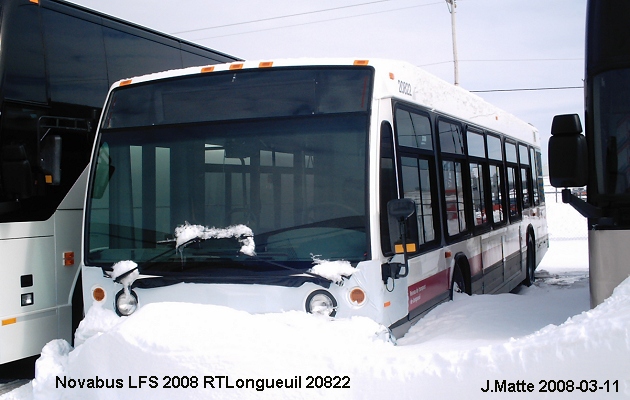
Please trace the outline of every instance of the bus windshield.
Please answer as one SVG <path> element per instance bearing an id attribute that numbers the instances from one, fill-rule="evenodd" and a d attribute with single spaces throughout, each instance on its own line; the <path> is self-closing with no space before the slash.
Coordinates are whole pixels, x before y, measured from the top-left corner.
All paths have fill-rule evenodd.
<path id="1" fill-rule="evenodd" d="M 367 143 L 371 70 L 363 68 L 346 69 L 312 68 L 252 72 L 248 71 L 211 74 L 128 86 L 113 92 L 101 127 L 88 207 L 87 264 L 105 267 L 121 260 L 131 259 L 139 264 L 143 272 L 176 274 L 182 271 L 228 271 L 232 274 L 249 269 L 278 269 L 282 264 L 297 268 L 310 268 L 314 258 L 360 261 L 367 257 Z M 175 231 L 186 225 L 227 230 L 241 224 L 252 230 L 256 254 L 243 254 L 238 237 L 197 238 L 193 244 L 176 248 Z"/>

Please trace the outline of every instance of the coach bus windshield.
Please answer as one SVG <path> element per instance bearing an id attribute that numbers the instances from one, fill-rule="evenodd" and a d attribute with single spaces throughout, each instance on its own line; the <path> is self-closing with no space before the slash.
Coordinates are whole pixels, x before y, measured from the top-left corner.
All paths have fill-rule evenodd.
<path id="1" fill-rule="evenodd" d="M 627 200 L 630 195 L 630 145 L 628 133 L 630 129 L 630 79 L 630 69 L 619 69 L 610 71 L 600 74 L 593 79 L 594 124 L 595 146 L 595 158 L 598 174 L 598 193 L 615 197 L 622 196 Z"/>
<path id="2" fill-rule="evenodd" d="M 367 138 L 372 70 L 367 68 L 274 69 L 270 70 L 217 73 L 170 79 L 123 87 L 112 93 L 102 124 L 91 182 L 86 236 L 88 265 L 109 266 L 120 260 L 133 259 L 145 273 L 174 273 L 193 271 L 205 274 L 226 271 L 232 276 L 240 271 L 277 270 L 283 266 L 306 268 L 312 266 L 313 258 L 361 261 L 367 257 Z M 233 237 L 198 240 L 191 245 L 176 248 L 175 229 L 187 225 L 221 229 L 244 225 L 253 232 L 256 256 L 242 254 L 240 241 Z"/>

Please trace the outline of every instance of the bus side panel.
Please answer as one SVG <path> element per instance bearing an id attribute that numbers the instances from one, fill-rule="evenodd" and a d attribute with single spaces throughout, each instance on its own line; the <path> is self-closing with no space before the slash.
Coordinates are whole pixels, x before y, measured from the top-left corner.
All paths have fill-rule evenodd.
<path id="1" fill-rule="evenodd" d="M 43 347 L 50 341 L 56 338 L 58 317 L 55 309 L 49 309 L 17 317 L 17 322 L 10 324 L 0 326 L 0 364 L 2 364 L 31 356 L 40 354 Z"/>
<path id="2" fill-rule="evenodd" d="M 482 260 L 484 269 L 483 274 L 484 278 L 483 283 L 483 293 L 490 292 L 497 287 L 503 282 L 503 261 L 504 255 L 503 250 L 504 234 L 505 230 L 501 229 L 493 232 L 493 234 L 487 234 L 482 237 Z"/>
<path id="3" fill-rule="evenodd" d="M 443 250 L 432 251 L 409 260 L 409 270 L 407 295 L 408 297 L 408 309 L 410 313 L 417 308 L 449 290 L 450 270 L 447 268 Z"/>
<path id="4" fill-rule="evenodd" d="M 72 296 L 81 258 L 81 238 L 82 210 L 58 210 L 55 216 L 56 247 L 54 255 L 55 257 L 55 272 L 57 283 L 57 295 L 56 304 L 59 309 L 59 330 L 58 337 L 66 340 L 70 342 L 72 338 Z"/>
<path id="5" fill-rule="evenodd" d="M 505 263 L 505 271 L 504 273 L 505 281 L 508 281 L 521 272 L 521 239 L 520 224 L 513 224 L 515 225 L 508 226 L 503 245 L 504 249 Z"/>
<path id="6" fill-rule="evenodd" d="M 50 236 L 0 240 L 0 252 L 3 258 L 3 277 L 0 281 L 0 292 L 3 296 L 0 332 L 0 364 L 39 353 L 44 345 L 49 341 L 56 338 L 58 331 L 57 327 L 55 277 L 54 261 L 51 256 L 54 250 L 54 238 Z M 34 301 L 32 305 L 21 306 L 22 294 L 31 294 Z M 26 223 L 30 225 L 43 226 L 47 223 Z"/>

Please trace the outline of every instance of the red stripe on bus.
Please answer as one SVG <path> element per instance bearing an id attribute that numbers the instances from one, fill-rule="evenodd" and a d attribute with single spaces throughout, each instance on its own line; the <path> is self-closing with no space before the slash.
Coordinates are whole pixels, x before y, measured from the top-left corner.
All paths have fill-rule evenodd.
<path id="1" fill-rule="evenodd" d="M 446 269 L 428 278 L 408 287 L 408 306 L 410 311 L 443 293 L 449 289 L 449 277 L 450 279 L 449 269 Z"/>

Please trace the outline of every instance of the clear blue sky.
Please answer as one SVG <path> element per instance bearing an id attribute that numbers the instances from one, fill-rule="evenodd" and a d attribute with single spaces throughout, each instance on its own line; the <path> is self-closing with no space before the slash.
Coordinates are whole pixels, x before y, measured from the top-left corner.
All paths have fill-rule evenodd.
<path id="1" fill-rule="evenodd" d="M 209 0 L 74 0 L 76 3 L 246 59 L 268 59 L 290 57 L 321 57 L 332 56 L 399 59 L 413 63 L 448 81 L 453 82 L 451 17 L 445 0 L 320 0 L 316 1 L 270 0 L 266 1 L 242 0 L 221 1 Z M 456 32 L 461 86 L 469 90 L 532 89 L 582 86 L 583 74 L 586 0 L 456 0 Z M 477 93 L 487 100 L 537 127 L 543 139 L 543 151 L 545 155 L 552 117 L 557 114 L 578 112 L 583 116 L 583 89 L 563 89 Z"/>

